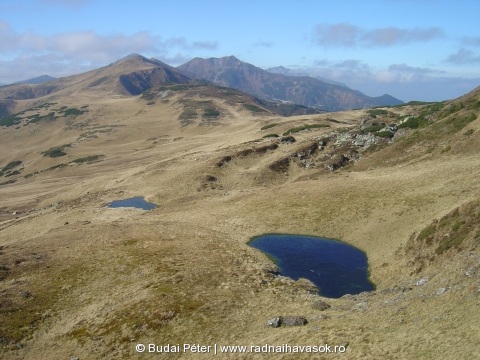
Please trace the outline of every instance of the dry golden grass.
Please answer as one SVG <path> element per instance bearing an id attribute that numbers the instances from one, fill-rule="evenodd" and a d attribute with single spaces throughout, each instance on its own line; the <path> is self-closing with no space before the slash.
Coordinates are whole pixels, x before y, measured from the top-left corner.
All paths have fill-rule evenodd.
<path id="1" fill-rule="evenodd" d="M 251 114 L 242 107 L 217 98 L 211 99 L 225 114 L 212 126 L 196 123 L 184 127 L 178 119 L 183 110 L 180 92 L 147 106 L 141 98 L 98 98 L 82 92 L 54 106 L 87 107 L 89 112 L 70 119 L 0 129 L 0 164 L 22 159 L 24 169 L 15 183 L 0 186 L 0 293 L 0 340 L 4 359 L 134 358 L 136 343 L 226 345 L 340 345 L 349 344 L 343 359 L 472 359 L 479 356 L 480 257 L 477 232 L 472 231 L 464 250 L 449 249 L 417 269 L 415 249 L 409 239 L 456 208 L 480 197 L 479 119 L 472 122 L 461 131 L 442 135 L 439 141 L 427 136 L 404 147 L 400 141 L 365 157 L 353 165 L 333 173 L 321 168 L 306 169 L 292 162 L 285 173 L 269 170 L 270 165 L 339 127 L 356 126 L 366 111 L 284 118 Z M 304 284 L 270 274 L 274 266 L 267 257 L 246 245 L 250 237 L 269 232 L 309 234 L 341 239 L 364 250 L 368 254 L 371 278 L 377 286 L 377 292 L 326 300 L 332 307 L 322 313 L 311 306 L 319 297 Z M 316 122 L 332 125 L 295 134 L 297 142 L 258 152 L 243 151 L 269 145 L 272 141 L 261 136 Z M 108 201 L 140 195 L 160 206 L 153 211 L 104 208 Z M 266 321 L 276 315 L 303 315 L 310 321 L 305 327 L 271 329 L 265 325 Z M 40 152 L 68 143 L 67 155 L 57 158 L 43 157 Z M 288 359 L 319 358 L 305 354 L 261 354 L 257 358 Z M 207 354 L 181 354 L 164 358 L 209 358 Z M 72 160 L 103 154 L 97 161 L 77 164 Z M 233 159 L 220 168 L 216 163 L 227 155 Z M 426 285 L 414 285 L 421 277 L 429 277 Z M 259 130 L 268 123 L 279 123 L 268 130 Z M 223 354 L 218 358 L 250 358 Z M 63 162 L 67 167 L 46 170 Z M 418 111 L 409 107 L 398 111 Z M 448 144 L 451 150 L 441 153 Z"/>

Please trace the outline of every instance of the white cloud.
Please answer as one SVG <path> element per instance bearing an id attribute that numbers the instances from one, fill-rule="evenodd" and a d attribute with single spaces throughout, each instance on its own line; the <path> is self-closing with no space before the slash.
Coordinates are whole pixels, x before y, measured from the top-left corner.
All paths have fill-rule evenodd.
<path id="1" fill-rule="evenodd" d="M 448 57 L 446 61 L 450 63 L 457 64 L 471 64 L 480 63 L 480 55 L 476 55 L 473 51 L 463 48 L 460 48 L 456 53 L 452 54 Z"/>
<path id="2" fill-rule="evenodd" d="M 32 31 L 20 33 L 14 31 L 7 22 L 0 20 L 0 57 L 2 68 L 0 72 L 0 82 L 6 83 L 40 75 L 39 71 L 32 74 L 34 70 L 42 70 L 41 74 L 48 74 L 52 76 L 60 76 L 77 73 L 80 69 L 84 71 L 103 66 L 131 53 L 137 53 L 153 55 L 163 61 L 170 59 L 175 65 L 184 60 L 188 57 L 181 53 L 196 50 L 215 50 L 219 45 L 214 41 L 190 41 L 182 37 L 164 39 L 147 31 L 142 31 L 131 34 L 118 33 L 105 35 L 92 31 L 82 31 L 68 32 L 52 35 L 45 35 Z M 42 61 L 48 60 L 41 69 L 35 62 Z M 65 3 L 74 4 L 78 2 L 67 2 Z"/>
<path id="3" fill-rule="evenodd" d="M 416 67 L 403 63 L 390 65 L 385 68 L 376 69 L 357 59 L 350 59 L 339 62 L 334 62 L 324 59 L 320 59 L 315 62 L 317 66 L 312 68 L 300 67 L 292 67 L 288 75 L 305 75 L 332 80 L 346 85 L 353 89 L 359 90 L 370 96 L 378 96 L 386 93 L 405 101 L 415 100 L 432 101 L 437 101 L 455 98 L 462 95 L 480 85 L 480 78 L 468 79 L 457 77 L 447 77 L 445 72 L 437 69 L 422 67 Z"/>
<path id="4" fill-rule="evenodd" d="M 318 24 L 314 30 L 314 41 L 319 45 L 337 47 L 352 47 L 356 46 L 379 47 L 384 47 L 415 42 L 424 42 L 443 37 L 443 30 L 437 27 L 404 29 L 396 27 L 390 27 L 371 29 L 365 29 L 349 23 L 339 23 L 337 24 Z"/>
<path id="5" fill-rule="evenodd" d="M 362 32 L 362 29 L 354 25 L 347 23 L 340 23 L 331 25 L 325 24 L 321 24 L 317 25 L 314 31 L 314 35 L 316 43 L 320 45 L 333 46 L 353 46 L 357 43 Z"/>

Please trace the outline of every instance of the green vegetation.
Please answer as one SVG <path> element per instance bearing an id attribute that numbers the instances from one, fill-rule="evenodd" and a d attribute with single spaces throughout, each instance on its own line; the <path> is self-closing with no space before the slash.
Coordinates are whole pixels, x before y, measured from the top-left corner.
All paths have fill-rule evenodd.
<path id="1" fill-rule="evenodd" d="M 68 108 L 70 109 L 66 109 L 64 113 L 64 116 L 78 116 L 86 112 L 86 110 L 82 110 L 74 108 Z"/>
<path id="2" fill-rule="evenodd" d="M 280 136 L 277 134 L 275 134 L 271 133 L 273 134 L 268 134 L 263 136 L 262 138 L 277 138 Z"/>
<path id="3" fill-rule="evenodd" d="M 390 131 L 378 131 L 380 132 L 375 132 L 374 135 L 379 137 L 386 138 L 393 138 L 395 134 Z"/>
<path id="4" fill-rule="evenodd" d="M 469 245 L 475 247 L 479 245 L 480 223 L 480 200 L 476 200 L 455 209 L 445 216 L 439 221 L 434 221 L 419 233 L 415 240 L 417 243 L 422 242 L 426 244 L 436 255 L 440 255 L 451 249 L 455 249 L 460 250 L 461 247 L 467 248 Z M 409 247 L 413 252 L 418 252 L 418 247 L 411 241 Z M 424 253 L 427 258 L 428 256 L 428 251 Z"/>
<path id="5" fill-rule="evenodd" d="M 28 116 L 25 118 L 29 120 L 28 123 L 37 123 L 42 120 L 54 120 L 58 118 L 55 116 L 55 112 L 51 112 L 45 115 L 36 114 Z"/>
<path id="6" fill-rule="evenodd" d="M 273 124 L 269 124 L 264 126 L 259 130 L 266 130 L 274 127 L 280 124 L 276 123 L 271 123 Z"/>
<path id="7" fill-rule="evenodd" d="M 7 173 L 5 176 L 5 177 L 9 177 L 17 175 L 18 175 L 22 172 L 19 170 L 15 170 L 15 171 Z"/>
<path id="8" fill-rule="evenodd" d="M 443 149 L 441 151 L 442 154 L 450 151 L 451 150 L 451 146 L 449 145 L 448 145 Z"/>
<path id="9" fill-rule="evenodd" d="M 192 119 L 198 118 L 198 110 L 202 110 L 202 119 L 206 119 L 206 120 L 219 117 L 221 114 L 214 104 L 211 100 L 204 101 L 188 100 L 182 100 L 178 101 L 184 106 L 184 111 L 180 114 L 179 119 L 184 125 L 188 125 Z"/>
<path id="10" fill-rule="evenodd" d="M 363 132 L 364 134 L 369 133 L 381 131 L 380 130 L 384 127 L 380 125 L 371 125 L 367 127 L 363 130 Z"/>
<path id="11" fill-rule="evenodd" d="M 468 136 L 472 135 L 475 131 L 472 129 L 471 129 L 467 130 L 467 131 L 463 133 L 463 135 Z"/>
<path id="12" fill-rule="evenodd" d="M 283 133 L 283 136 L 285 136 L 302 131 L 307 130 L 319 128 L 327 128 L 331 126 L 327 124 L 308 124 L 298 127 L 292 128 Z"/>
<path id="13" fill-rule="evenodd" d="M 48 102 L 43 104 L 37 105 L 30 110 L 39 110 L 49 108 L 51 106 L 52 106 L 57 104 L 53 102 L 51 103 Z"/>
<path id="14" fill-rule="evenodd" d="M 419 241 L 423 241 L 430 237 L 436 230 L 436 224 L 432 223 L 434 224 L 431 224 L 422 230 L 417 237 L 418 242 Z"/>
<path id="15" fill-rule="evenodd" d="M 5 167 L 1 168 L 2 173 L 3 172 L 6 172 L 22 164 L 22 161 L 20 160 L 16 160 L 8 163 Z"/>
<path id="16" fill-rule="evenodd" d="M 45 171 L 49 171 L 54 170 L 60 168 L 66 167 L 67 165 L 68 164 L 60 163 L 62 164 L 58 164 L 48 168 L 42 171 L 42 172 Z"/>
<path id="17" fill-rule="evenodd" d="M 373 117 L 379 115 L 387 115 L 388 113 L 388 111 L 387 110 L 374 108 L 367 111 L 367 115 L 368 114 Z"/>
<path id="18" fill-rule="evenodd" d="M 67 155 L 63 150 L 67 147 L 71 147 L 71 144 L 66 144 L 61 146 L 50 148 L 49 150 L 42 152 L 42 155 L 46 157 L 49 157 L 54 158 L 63 156 Z"/>
<path id="19" fill-rule="evenodd" d="M 398 126 L 399 129 L 404 128 L 416 129 L 424 126 L 427 124 L 427 120 L 423 117 L 419 116 L 409 116 L 407 120 L 403 122 L 399 125 Z"/>
<path id="20" fill-rule="evenodd" d="M 409 101 L 408 103 L 404 104 L 401 105 L 426 105 L 431 103 L 433 102 L 418 101 L 412 100 L 414 101 Z"/>
<path id="21" fill-rule="evenodd" d="M 95 161 L 104 156 L 105 155 L 92 155 L 90 156 L 89 156 L 78 158 L 72 161 L 71 163 L 75 163 L 79 164 L 92 162 Z"/>
<path id="22" fill-rule="evenodd" d="M 22 118 L 17 115 L 13 114 L 15 115 L 9 115 L 5 117 L 0 118 L 0 126 L 4 126 L 7 127 L 15 125 L 18 125 L 22 119 Z"/>
<path id="23" fill-rule="evenodd" d="M 190 120 L 196 118 L 197 118 L 197 113 L 195 110 L 191 109 L 186 109 L 180 114 L 179 119 L 180 120 Z"/>
<path id="24" fill-rule="evenodd" d="M 205 118 L 216 118 L 220 116 L 221 114 L 216 108 L 212 107 L 208 107 L 203 110 L 203 114 L 202 117 Z"/>
<path id="25" fill-rule="evenodd" d="M 42 152 L 42 155 L 46 157 L 50 157 L 52 158 L 59 157 L 67 155 L 64 151 L 59 148 L 52 148 L 44 152 Z"/>
<path id="26" fill-rule="evenodd" d="M 60 108 L 43 115 L 37 113 L 24 117 L 20 116 L 28 112 L 33 111 L 38 111 L 43 109 L 47 109 L 51 106 L 56 104 L 54 103 L 45 103 L 31 108 L 15 114 L 0 117 L 0 126 L 10 127 L 9 126 L 19 125 L 21 121 L 26 119 L 28 124 L 32 124 L 37 123 L 41 121 L 51 121 L 55 120 L 60 116 L 57 114 L 63 114 L 63 116 L 77 116 L 87 112 L 88 105 L 84 105 L 81 109 L 71 108 L 64 106 Z"/>
<path id="27" fill-rule="evenodd" d="M 475 120 L 476 120 L 477 116 L 473 113 L 465 113 L 465 114 L 454 116 L 446 120 L 446 124 L 450 124 L 452 127 L 452 131 L 456 132 L 462 129 L 466 126 L 471 122 Z"/>

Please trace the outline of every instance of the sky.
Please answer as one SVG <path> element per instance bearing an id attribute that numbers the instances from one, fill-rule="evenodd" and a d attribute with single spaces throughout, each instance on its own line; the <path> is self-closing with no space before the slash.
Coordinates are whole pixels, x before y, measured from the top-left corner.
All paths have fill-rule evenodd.
<path id="1" fill-rule="evenodd" d="M 363 1 L 333 0 L 254 0 L 231 1 L 221 0 L 0 0 L 0 83 L 6 84 L 46 74 L 56 77 L 72 75 L 107 65 L 131 53 L 153 57 L 175 67 L 196 57 L 207 58 L 234 55 L 239 59 L 264 69 L 281 66 L 291 69 L 290 74 L 318 76 L 340 82 L 370 96 L 379 96 L 387 93 L 402 100 L 440 101 L 458 97 L 480 85 L 480 0 L 367 0 Z"/>

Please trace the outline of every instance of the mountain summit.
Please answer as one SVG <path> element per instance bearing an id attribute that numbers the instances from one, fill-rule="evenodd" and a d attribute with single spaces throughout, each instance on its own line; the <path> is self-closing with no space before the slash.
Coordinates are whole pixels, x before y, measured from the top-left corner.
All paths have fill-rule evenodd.
<path id="1" fill-rule="evenodd" d="M 42 83 L 34 84 L 29 83 L 15 84 L 3 87 L 0 93 L 0 99 L 19 100 L 32 99 L 48 95 L 59 96 L 65 96 L 79 92 L 92 92 L 96 94 L 100 93 L 104 96 L 107 95 L 122 95 L 126 96 L 137 95 L 150 88 L 161 83 L 185 83 L 191 80 L 173 67 L 155 59 L 148 59 L 138 54 L 131 54 L 111 64 L 101 68 L 80 74 L 57 79 Z"/>
<path id="2" fill-rule="evenodd" d="M 319 108 L 323 110 L 334 111 L 380 106 L 401 104 L 403 102 L 389 95 L 380 97 L 370 97 L 360 92 L 344 86 L 330 83 L 314 78 L 306 76 L 290 76 L 272 73 L 239 60 L 233 56 L 205 59 L 196 58 L 176 68 L 189 77 L 207 80 L 219 85 L 230 87 L 267 99 L 287 101 L 306 106 Z"/>

